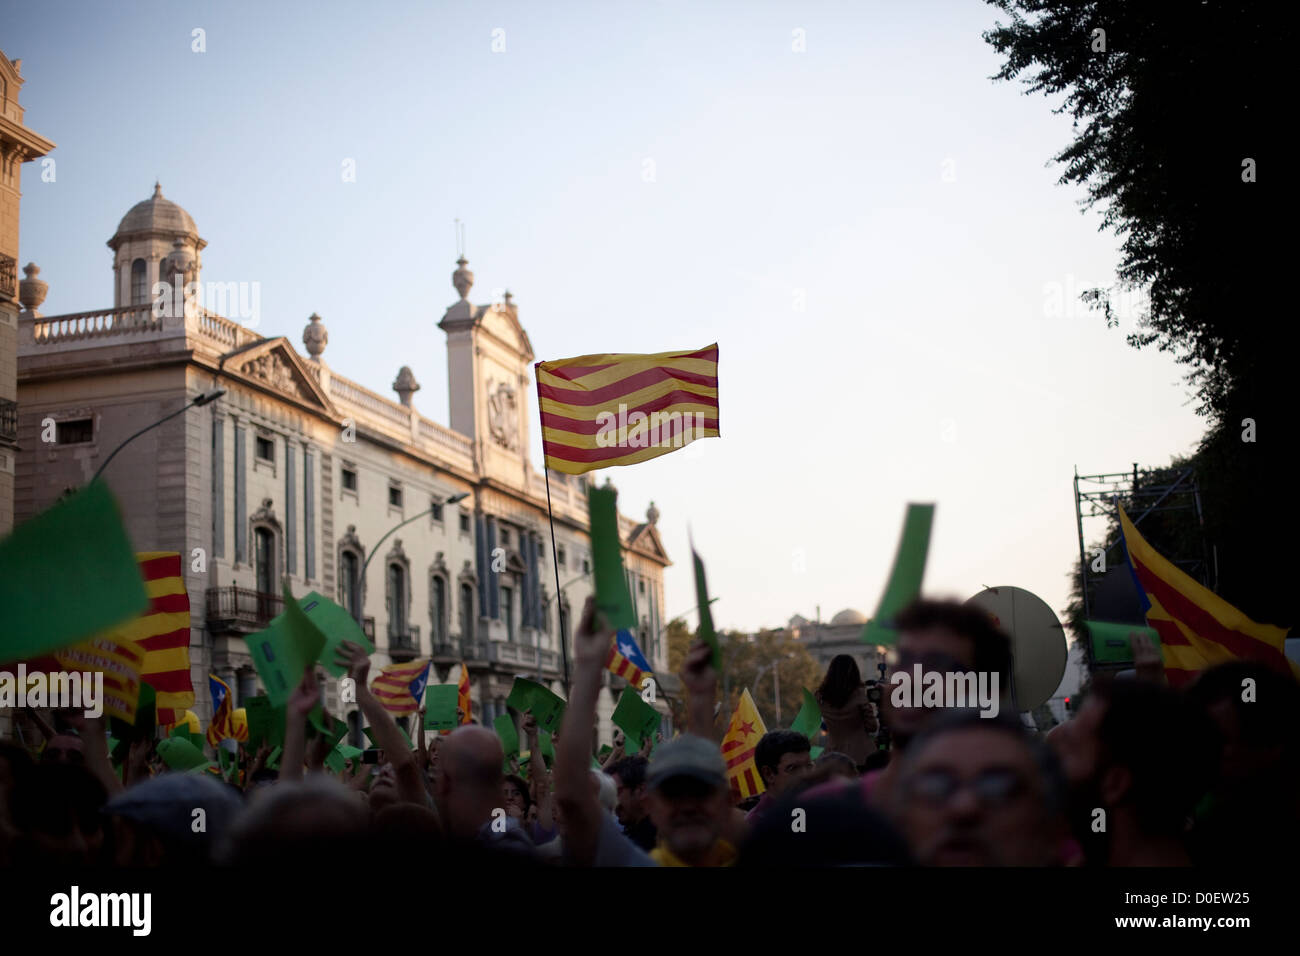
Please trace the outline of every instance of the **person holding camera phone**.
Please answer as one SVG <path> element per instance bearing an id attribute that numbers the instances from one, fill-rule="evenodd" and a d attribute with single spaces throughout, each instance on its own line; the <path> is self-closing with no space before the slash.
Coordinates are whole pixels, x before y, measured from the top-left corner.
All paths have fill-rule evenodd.
<path id="1" fill-rule="evenodd" d="M 861 773 L 865 771 L 867 758 L 878 749 L 874 737 L 878 724 L 868 690 L 862 679 L 856 660 L 851 655 L 841 654 L 831 660 L 826 675 L 817 691 L 816 696 L 829 737 L 828 751 L 836 751 L 851 757 Z"/>

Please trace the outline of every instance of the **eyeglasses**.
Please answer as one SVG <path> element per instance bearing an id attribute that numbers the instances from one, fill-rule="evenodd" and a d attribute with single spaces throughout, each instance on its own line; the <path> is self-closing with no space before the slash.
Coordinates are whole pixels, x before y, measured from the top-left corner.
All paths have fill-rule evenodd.
<path id="1" fill-rule="evenodd" d="M 906 789 L 912 797 L 935 806 L 948 804 L 960 790 L 968 786 L 972 788 L 983 806 L 1005 806 L 1028 792 L 1028 786 L 1022 777 L 1013 770 L 998 768 L 984 771 L 968 781 L 963 781 L 950 771 L 938 769 L 920 772 L 910 780 Z"/>

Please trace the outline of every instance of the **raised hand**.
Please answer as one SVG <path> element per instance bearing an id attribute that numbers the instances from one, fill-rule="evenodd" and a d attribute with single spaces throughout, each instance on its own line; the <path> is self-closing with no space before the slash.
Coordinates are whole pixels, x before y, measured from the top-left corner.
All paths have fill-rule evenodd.
<path id="1" fill-rule="evenodd" d="M 717 687 L 718 676 L 712 665 L 712 650 L 705 642 L 697 642 L 689 650 L 683 662 L 683 668 L 680 676 L 687 690 L 693 693 L 712 695 Z"/>
<path id="2" fill-rule="evenodd" d="M 321 697 L 320 687 L 316 679 L 314 667 L 310 666 L 304 669 L 303 679 L 290 695 L 287 706 L 290 712 L 304 718 L 320 703 Z"/>
<path id="3" fill-rule="evenodd" d="M 575 656 L 575 663 L 588 667 L 603 668 L 608 655 L 614 634 L 596 607 L 595 598 L 588 596 L 578 626 L 573 636 Z"/>
<path id="4" fill-rule="evenodd" d="M 1136 673 L 1139 678 L 1158 683 L 1165 683 L 1165 678 L 1163 656 L 1161 650 L 1148 634 L 1143 631 L 1135 630 L 1130 632 L 1130 643 L 1133 654 Z"/>
<path id="5" fill-rule="evenodd" d="M 365 687 L 370 667 L 370 659 L 364 648 L 352 642 L 342 642 L 336 650 L 335 661 L 336 665 L 347 668 L 349 676 L 356 682 L 358 689 Z"/>

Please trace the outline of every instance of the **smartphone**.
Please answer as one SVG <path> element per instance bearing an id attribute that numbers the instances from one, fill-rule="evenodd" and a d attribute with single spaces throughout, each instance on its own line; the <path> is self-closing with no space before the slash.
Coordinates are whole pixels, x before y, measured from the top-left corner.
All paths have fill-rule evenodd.
<path id="1" fill-rule="evenodd" d="M 375 764 L 379 763 L 379 756 L 382 750 L 376 749 L 368 749 L 363 751 L 362 758 L 363 764 Z"/>

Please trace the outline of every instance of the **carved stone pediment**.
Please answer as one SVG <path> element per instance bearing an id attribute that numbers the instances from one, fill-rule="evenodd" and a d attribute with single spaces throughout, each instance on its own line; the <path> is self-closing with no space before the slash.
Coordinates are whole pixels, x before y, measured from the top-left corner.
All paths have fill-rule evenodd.
<path id="1" fill-rule="evenodd" d="M 333 406 L 319 382 L 319 370 L 314 371 L 294 351 L 284 336 L 249 345 L 226 354 L 221 361 L 222 370 L 235 373 L 266 389 L 309 406 L 318 407 L 333 415 Z"/>

